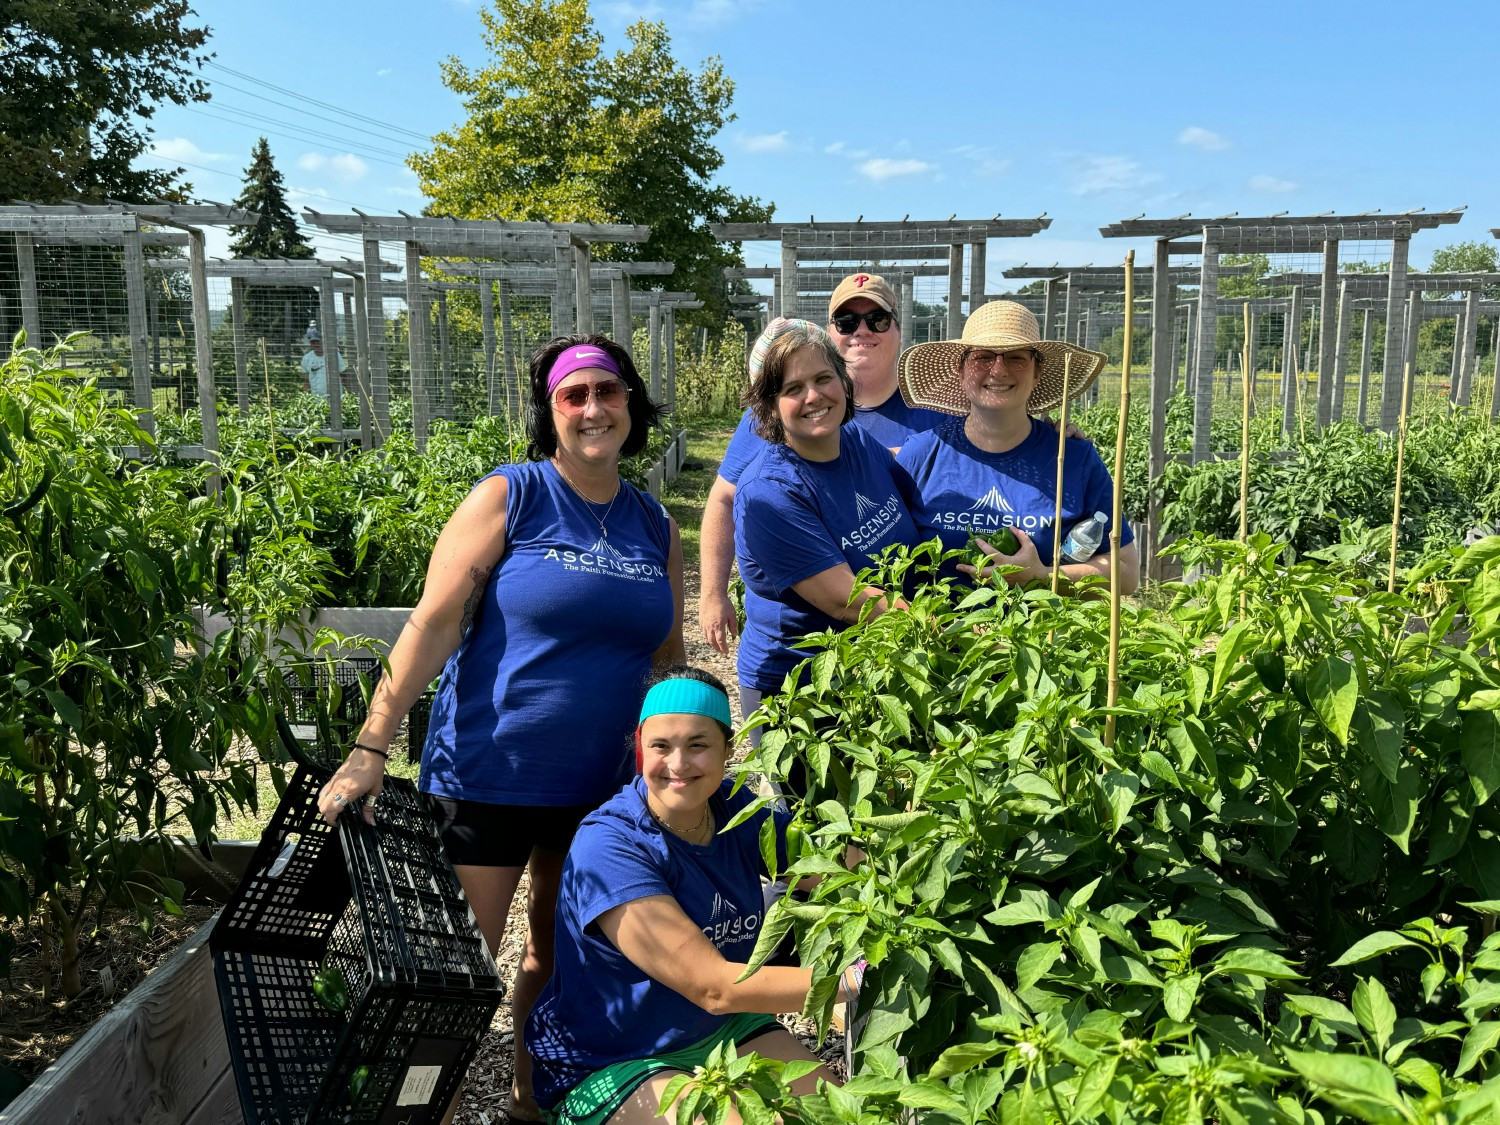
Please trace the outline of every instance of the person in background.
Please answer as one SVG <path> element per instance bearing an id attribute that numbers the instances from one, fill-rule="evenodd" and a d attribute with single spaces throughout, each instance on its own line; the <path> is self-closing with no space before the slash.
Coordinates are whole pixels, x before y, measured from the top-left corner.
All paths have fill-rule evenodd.
<path id="1" fill-rule="evenodd" d="M 745 400 L 763 447 L 745 471 L 734 499 L 734 552 L 746 586 L 746 628 L 736 657 L 742 714 L 750 716 L 763 694 L 779 689 L 788 672 L 807 655 L 795 646 L 802 636 L 827 629 L 840 630 L 857 620 L 866 601 L 878 614 L 894 604 L 883 591 L 857 583 L 856 574 L 889 546 L 920 541 L 903 485 L 909 484 L 887 448 L 858 425 L 848 425 L 855 412 L 853 384 L 833 340 L 817 324 L 778 318 L 767 327 L 752 349 L 749 363 L 752 381 Z"/>
<path id="2" fill-rule="evenodd" d="M 899 448 L 909 436 L 944 422 L 948 416 L 938 411 L 908 405 L 898 390 L 897 364 L 902 350 L 901 326 L 897 317 L 898 301 L 895 291 L 882 276 L 858 272 L 843 279 L 830 297 L 828 329 L 854 388 L 853 423 L 892 451 Z M 737 617 L 727 592 L 735 541 L 734 506 L 736 488 L 745 468 L 765 444 L 753 428 L 750 411 L 746 412 L 732 437 L 707 500 L 700 533 L 701 555 L 699 621 L 704 638 L 720 653 L 728 652 L 728 641 L 738 633 Z"/>
<path id="3" fill-rule="evenodd" d="M 914 516 L 925 537 L 938 534 L 945 549 L 964 549 L 972 536 L 991 560 L 986 573 L 998 565 L 1020 567 L 1003 575 L 1010 584 L 1049 579 L 1054 553 L 1058 444 L 1056 429 L 1032 416 L 1061 405 L 1065 363 L 1068 367 L 1069 399 L 1086 391 L 1102 370 L 1106 356 L 1065 342 L 1042 340 L 1034 315 L 1019 303 L 994 300 L 967 318 L 961 339 L 917 344 L 901 357 L 902 392 L 913 401 L 950 414 L 947 422 L 906 442 L 896 459 L 915 484 Z M 1060 572 L 1070 579 L 1109 575 L 1109 524 L 1113 510 L 1113 481 L 1092 443 L 1069 438 L 1064 453 L 1062 522 L 1064 561 Z M 1133 593 L 1139 582 L 1140 558 L 1129 523 L 1121 526 L 1121 593 Z M 1007 528 L 1016 536 L 1016 550 L 1003 552 L 995 544 Z M 972 574 L 976 567 L 964 562 L 957 569 Z"/>
<path id="4" fill-rule="evenodd" d="M 664 671 L 644 697 L 636 735 L 638 776 L 581 824 L 564 866 L 558 900 L 555 969 L 525 1024 L 525 1043 L 533 1059 L 537 1101 L 557 1125 L 641 1125 L 660 1120 L 663 1091 L 676 1075 L 691 1074 L 722 1043 L 771 1059 L 817 1061 L 772 1015 L 802 1009 L 813 983 L 810 969 L 766 964 L 742 981 L 764 919 L 762 879 L 769 877 L 758 842 L 765 819 L 774 820 L 778 868 L 787 866 L 785 808 L 763 808 L 731 828 L 724 828 L 754 797 L 725 777 L 732 736 L 729 701 L 723 684 L 708 672 L 682 666 Z M 798 1093 L 812 1093 L 818 1080 L 837 1081 L 821 1066 L 791 1087 Z M 839 1000 L 851 998 L 859 971 L 850 968 L 841 982 Z"/>
<path id="5" fill-rule="evenodd" d="M 304 379 L 304 390 L 326 400 L 329 396 L 327 382 L 327 364 L 320 330 L 316 327 L 309 327 L 305 337 L 309 350 L 303 354 L 300 364 Z M 341 376 L 347 373 L 348 368 L 341 353 L 339 359 L 339 371 Z"/>
<path id="6" fill-rule="evenodd" d="M 512 992 L 513 1024 L 518 1030 L 552 970 L 555 902 L 565 855 L 578 824 L 631 775 L 630 736 L 651 669 L 682 662 L 682 557 L 678 529 L 659 502 L 620 477 L 620 458 L 640 452 L 660 415 L 626 350 L 601 335 L 558 336 L 532 356 L 527 416 L 528 462 L 501 466 L 476 485 L 439 535 L 421 598 L 390 654 L 388 674 L 380 679 L 354 750 L 320 793 L 319 811 L 331 822 L 360 796 L 378 796 L 390 747 L 402 717 L 441 670 L 418 785 L 440 806 L 443 843 L 492 954 L 499 947 L 521 875 L 529 872 L 528 936 Z M 531 1065 L 517 1033 L 509 1115 L 516 1120 L 540 1120 L 531 1090 Z"/>

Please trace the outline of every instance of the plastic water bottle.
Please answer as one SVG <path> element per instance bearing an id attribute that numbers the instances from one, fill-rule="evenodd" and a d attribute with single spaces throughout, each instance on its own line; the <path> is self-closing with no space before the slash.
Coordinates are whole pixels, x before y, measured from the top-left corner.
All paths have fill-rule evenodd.
<path id="1" fill-rule="evenodd" d="M 1075 563 L 1088 561 L 1097 553 L 1103 541 L 1108 523 L 1108 516 L 1102 512 L 1096 512 L 1090 517 L 1084 518 L 1074 525 L 1064 540 L 1062 547 L 1064 559 Z"/>

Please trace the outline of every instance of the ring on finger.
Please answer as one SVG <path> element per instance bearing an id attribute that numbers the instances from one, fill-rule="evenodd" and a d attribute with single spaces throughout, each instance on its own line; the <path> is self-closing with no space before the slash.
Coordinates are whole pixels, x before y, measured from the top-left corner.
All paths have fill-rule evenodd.
<path id="1" fill-rule="evenodd" d="M 346 806 L 348 802 L 346 797 L 341 794 L 334 794 L 331 799 L 336 806 L 342 808 Z"/>

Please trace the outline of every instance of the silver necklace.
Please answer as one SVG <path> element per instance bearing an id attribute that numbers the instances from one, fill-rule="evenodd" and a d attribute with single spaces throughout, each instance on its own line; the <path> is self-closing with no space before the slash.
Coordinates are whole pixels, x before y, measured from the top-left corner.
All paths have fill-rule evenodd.
<path id="1" fill-rule="evenodd" d="M 620 482 L 617 476 L 614 491 L 606 505 L 603 516 L 596 515 L 594 508 L 598 502 L 592 501 L 572 479 L 562 467 L 560 461 L 554 460 L 553 464 L 559 473 L 574 492 L 585 504 L 585 509 L 598 525 L 602 538 L 607 540 L 607 531 L 605 523 L 620 492 Z"/>
<path id="2" fill-rule="evenodd" d="M 691 829 L 685 830 L 677 828 L 652 808 L 648 798 L 647 803 L 648 812 L 657 823 L 681 838 L 701 846 L 700 840 L 695 837 L 701 836 L 705 827 L 709 825 L 712 815 L 710 806 L 705 804 L 703 815 L 699 822 Z"/>

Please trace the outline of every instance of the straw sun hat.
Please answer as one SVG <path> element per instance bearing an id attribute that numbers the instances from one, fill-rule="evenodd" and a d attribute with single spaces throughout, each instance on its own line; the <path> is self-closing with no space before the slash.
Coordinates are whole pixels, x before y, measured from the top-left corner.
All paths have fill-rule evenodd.
<path id="1" fill-rule="evenodd" d="M 1106 363 L 1106 355 L 1068 343 L 1041 339 L 1035 316 L 1023 304 L 1007 301 L 990 301 L 968 316 L 960 339 L 913 344 L 900 356 L 899 387 L 908 404 L 960 415 L 969 414 L 970 403 L 962 388 L 958 364 L 965 348 L 983 348 L 1001 352 L 1031 349 L 1043 356 L 1027 406 L 1028 414 L 1041 414 L 1061 405 L 1065 360 L 1069 369 L 1068 398 L 1074 398 L 1090 387 Z"/>

